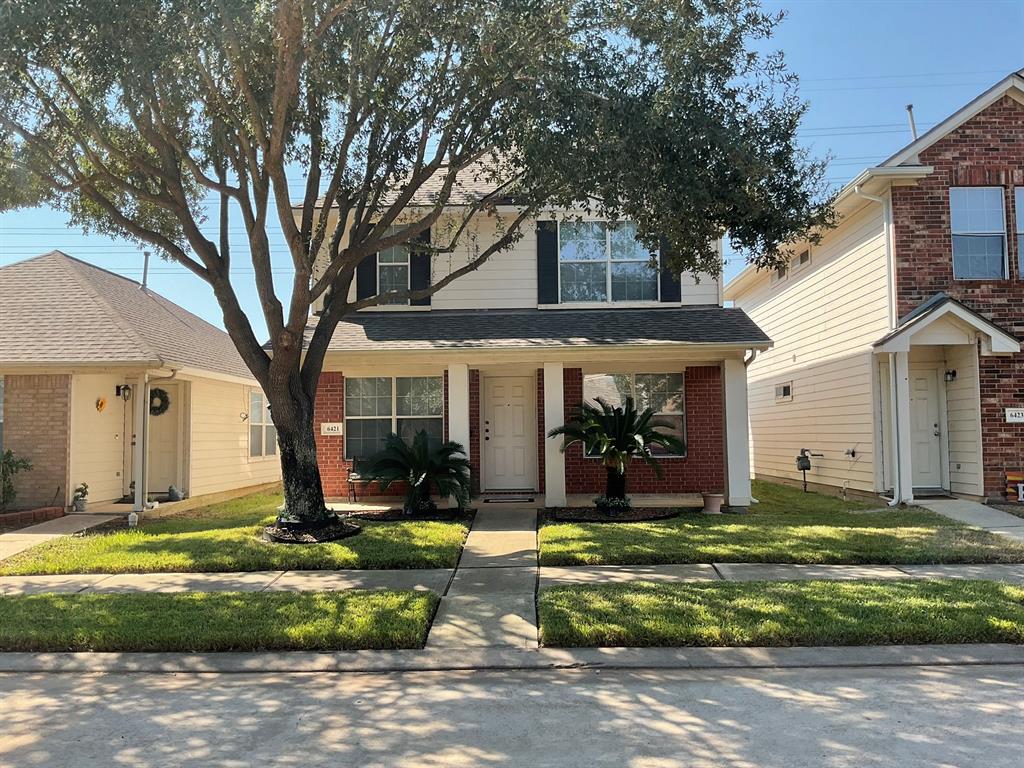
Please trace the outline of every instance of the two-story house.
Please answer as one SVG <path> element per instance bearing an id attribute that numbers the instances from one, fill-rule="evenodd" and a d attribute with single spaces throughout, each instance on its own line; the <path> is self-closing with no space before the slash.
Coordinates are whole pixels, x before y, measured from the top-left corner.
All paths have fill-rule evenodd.
<path id="1" fill-rule="evenodd" d="M 840 191 L 836 204 L 840 220 L 817 245 L 795 243 L 789 266 L 770 273 L 747 269 L 728 284 L 724 296 L 746 310 L 775 343 L 750 366 L 750 410 L 753 464 L 756 477 L 799 480 L 794 457 L 804 447 L 813 453 L 809 482 L 865 493 L 892 493 L 894 502 L 939 492 L 992 500 L 1003 496 L 1008 474 L 1024 469 L 1024 360 L 1019 343 L 1024 327 L 1024 71 L 1009 76 L 877 166 L 867 169 Z"/>
<path id="2" fill-rule="evenodd" d="M 477 270 L 458 278 L 428 299 L 358 311 L 341 322 L 331 340 L 319 386 L 315 412 L 319 464 L 327 497 L 347 497 L 353 462 L 378 452 L 389 432 L 410 437 L 420 429 L 465 445 L 478 493 L 528 495 L 550 506 L 564 506 L 574 496 L 592 498 L 604 491 L 605 471 L 599 460 L 585 456 L 579 445 L 563 454 L 561 438 L 546 438 L 549 430 L 564 423 L 586 399 L 602 398 L 616 405 L 631 395 L 641 407 L 651 406 L 687 446 L 685 455 L 661 456 L 662 477 L 639 461 L 629 470 L 630 495 L 650 493 L 724 492 L 734 508 L 750 504 L 746 367 L 751 351 L 769 348 L 769 338 L 739 309 L 723 308 L 721 280 L 669 273 L 635 240 L 633 226 L 553 212 L 525 225 L 525 235 L 511 249 L 494 255 Z M 508 227 L 516 212 L 511 209 L 478 216 L 456 254 L 431 256 L 400 246 L 366 259 L 357 271 L 352 298 L 370 297 L 385 289 L 426 287 L 465 263 Z M 433 201 L 425 197 L 409 205 L 431 207 Z"/>

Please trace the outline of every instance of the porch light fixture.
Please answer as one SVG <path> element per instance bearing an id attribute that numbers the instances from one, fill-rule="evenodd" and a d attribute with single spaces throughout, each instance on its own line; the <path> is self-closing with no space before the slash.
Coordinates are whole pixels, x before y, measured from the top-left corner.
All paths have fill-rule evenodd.
<path id="1" fill-rule="evenodd" d="M 955 381 L 957 377 L 957 372 L 955 369 L 951 369 L 944 372 L 944 381 L 947 383 L 951 383 Z"/>

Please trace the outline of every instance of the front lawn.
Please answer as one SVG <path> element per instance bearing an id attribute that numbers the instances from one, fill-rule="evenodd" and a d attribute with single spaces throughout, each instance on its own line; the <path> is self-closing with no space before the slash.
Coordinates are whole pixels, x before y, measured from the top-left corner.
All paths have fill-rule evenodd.
<path id="1" fill-rule="evenodd" d="M 549 646 L 822 646 L 835 645 L 1024 642 L 1024 588 L 989 581 L 939 580 L 911 581 L 835 581 L 655 584 L 647 582 L 613 585 L 551 587 L 539 593 L 538 612 L 542 642 Z"/>
<path id="2" fill-rule="evenodd" d="M 55 539 L 0 562 L 0 575 L 91 573 L 206 572 L 277 570 L 420 568 L 454 567 L 469 529 L 463 523 L 435 522 L 359 522 L 363 529 L 358 535 L 332 543 L 309 545 L 272 544 L 261 540 L 262 527 L 272 521 L 282 498 L 274 494 L 257 494 L 166 518 L 145 522 L 136 530 L 121 530 Z"/>
<path id="3" fill-rule="evenodd" d="M 287 650 L 337 650 L 415 648 L 423 646 L 439 597 L 428 591 L 349 591 L 309 593 L 267 592 L 258 593 L 106 594 L 46 594 L 0 598 L 0 651 L 133 651 L 176 652 Z"/>
<path id="4" fill-rule="evenodd" d="M 875 564 L 1024 562 L 1024 546 L 989 532 L 974 529 L 924 509 L 891 510 L 880 505 L 849 501 L 779 485 L 755 482 L 754 495 L 762 502 L 751 507 L 751 514 L 741 516 L 686 513 L 674 519 L 641 523 L 547 524 L 540 531 L 540 565 L 662 564 L 671 563 L 747 562 L 827 564 Z"/>

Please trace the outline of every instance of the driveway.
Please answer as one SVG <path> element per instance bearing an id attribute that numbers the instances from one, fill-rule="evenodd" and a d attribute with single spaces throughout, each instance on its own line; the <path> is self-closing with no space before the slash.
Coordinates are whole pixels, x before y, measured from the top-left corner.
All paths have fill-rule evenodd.
<path id="1" fill-rule="evenodd" d="M 1024 666 L 976 666 L 721 672 L 622 670 L 586 671 L 277 675 L 86 675 L 82 674 L 0 675 L 0 766 L 358 766 L 368 768 L 471 766 L 686 768 L 958 767 L 1019 768 L 1024 754 Z"/>

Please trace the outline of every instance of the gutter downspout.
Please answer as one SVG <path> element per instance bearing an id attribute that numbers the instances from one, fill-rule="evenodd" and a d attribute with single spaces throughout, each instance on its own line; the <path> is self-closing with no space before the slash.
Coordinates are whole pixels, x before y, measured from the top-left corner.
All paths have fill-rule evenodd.
<path id="1" fill-rule="evenodd" d="M 745 371 L 749 370 L 749 366 L 754 362 L 758 354 L 758 350 L 752 348 L 749 352 L 749 357 L 745 357 L 743 362 L 744 364 Z M 747 417 L 748 421 L 748 444 L 752 433 L 750 426 L 750 416 L 749 405 Z M 751 504 L 760 504 L 759 500 L 751 494 L 750 498 Z M 748 451 L 752 454 L 751 447 L 748 445 Z M 753 467 L 753 462 L 751 461 L 749 466 Z"/>
<path id="2" fill-rule="evenodd" d="M 897 319 L 896 314 L 894 247 L 892 236 L 892 215 L 891 198 L 882 197 L 864 192 L 860 185 L 855 185 L 853 193 L 862 198 L 881 205 L 883 212 L 883 232 L 885 240 L 889 329 L 895 331 Z M 893 497 L 887 506 L 894 507 L 902 503 L 899 453 L 898 404 L 896 381 L 895 358 L 894 354 L 889 354 L 892 441 L 894 449 L 891 456 L 893 476 Z"/>
<path id="3" fill-rule="evenodd" d="M 178 370 L 173 368 L 170 376 L 149 379 L 148 374 L 144 374 L 143 401 L 142 442 L 142 465 L 140 475 L 141 482 L 136 485 L 135 511 L 140 512 L 146 509 L 146 500 L 149 472 L 149 438 L 150 434 L 149 425 L 150 414 L 149 407 L 151 387 L 154 383 L 171 381 L 177 376 Z"/>

